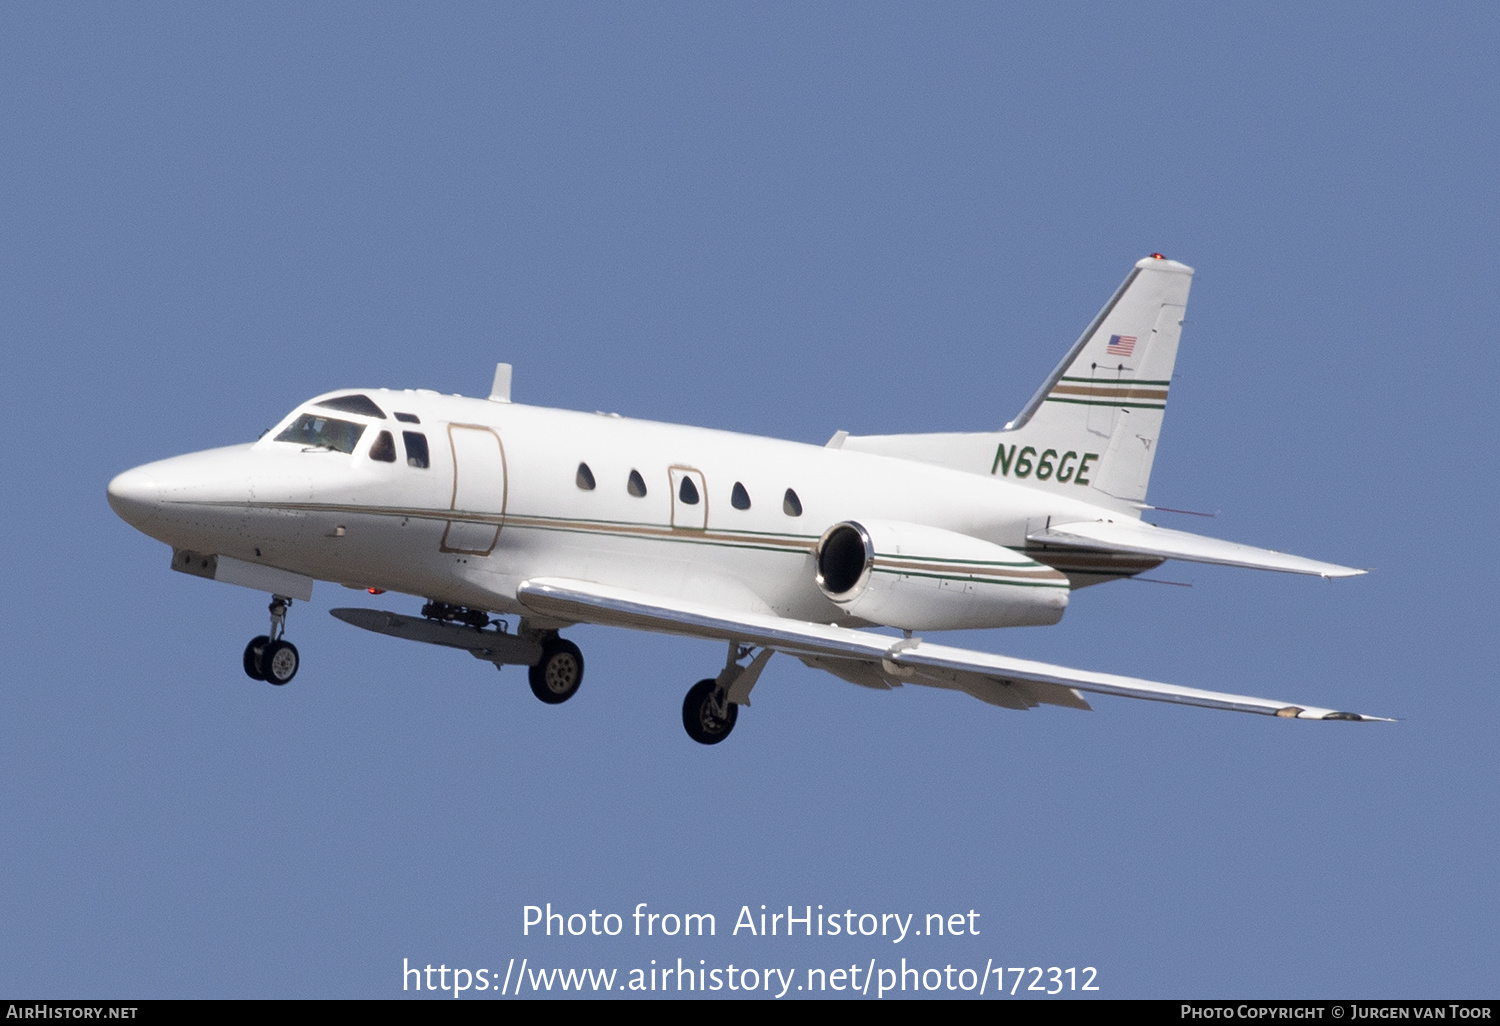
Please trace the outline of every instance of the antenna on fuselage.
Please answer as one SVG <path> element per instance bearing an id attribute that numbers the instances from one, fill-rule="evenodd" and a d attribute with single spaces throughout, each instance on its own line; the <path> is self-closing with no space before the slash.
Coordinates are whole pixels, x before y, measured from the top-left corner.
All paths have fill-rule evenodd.
<path id="1" fill-rule="evenodd" d="M 512 364 L 504 363 L 497 363 L 491 390 L 488 397 L 490 401 L 506 403 L 511 403 Z"/>

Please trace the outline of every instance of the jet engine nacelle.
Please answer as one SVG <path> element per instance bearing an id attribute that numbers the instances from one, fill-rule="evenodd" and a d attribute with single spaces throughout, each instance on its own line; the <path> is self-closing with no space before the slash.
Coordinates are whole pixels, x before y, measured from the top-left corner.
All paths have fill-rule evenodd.
<path id="1" fill-rule="evenodd" d="M 816 548 L 817 584 L 825 595 L 850 614 L 868 622 L 909 630 L 938 630 L 1055 624 L 1063 615 L 1070 595 L 1067 576 L 1008 548 L 951 531 L 902 522 L 868 521 L 838 523 L 824 532 Z"/>

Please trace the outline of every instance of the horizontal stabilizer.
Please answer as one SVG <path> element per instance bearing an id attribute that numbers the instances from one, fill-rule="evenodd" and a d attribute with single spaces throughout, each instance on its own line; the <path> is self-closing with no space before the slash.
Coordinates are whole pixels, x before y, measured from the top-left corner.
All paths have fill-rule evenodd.
<path id="1" fill-rule="evenodd" d="M 1363 574 L 1367 571 L 1156 526 L 1136 520 L 1120 521 L 1100 520 L 1056 525 L 1028 534 L 1027 539 L 1033 543 L 1154 556 L 1164 558 L 1248 568 L 1279 571 L 1333 578 L 1349 577 Z"/>
<path id="2" fill-rule="evenodd" d="M 541 660 L 541 646 L 536 642 L 519 636 L 389 612 L 356 607 L 330 609 L 331 615 L 354 626 L 401 639 L 468 650 L 478 658 L 499 664 L 534 665 Z"/>
<path id="3" fill-rule="evenodd" d="M 918 638 L 903 639 L 866 631 L 705 605 L 584 581 L 542 577 L 521 582 L 516 597 L 528 607 L 549 617 L 750 644 L 793 655 L 854 682 L 876 687 L 891 686 L 893 678 L 915 684 L 964 690 L 994 704 L 1024 707 L 1035 701 L 1059 702 L 1023 690 L 1015 702 L 1006 700 L 1001 689 L 1028 684 L 1290 718 L 1329 720 L 1378 720 L 1382 718 L 1255 697 L 1219 693 L 1123 676 L 1068 668 L 1024 659 L 930 644 Z M 862 661 L 885 672 L 867 680 L 849 670 L 824 665 L 826 659 Z"/>

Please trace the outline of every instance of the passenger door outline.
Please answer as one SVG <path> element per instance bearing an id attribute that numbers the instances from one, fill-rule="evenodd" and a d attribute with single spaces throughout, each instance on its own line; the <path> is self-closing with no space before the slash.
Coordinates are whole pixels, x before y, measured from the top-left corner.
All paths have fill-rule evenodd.
<path id="1" fill-rule="evenodd" d="M 449 520 L 440 543 L 440 552 L 484 556 L 493 551 L 502 527 L 508 498 L 508 475 L 503 443 L 494 429 L 483 425 L 449 424 L 447 429 L 453 460 L 454 476 L 450 510 L 471 513 L 473 518 Z M 498 497 L 498 510 L 493 508 Z"/>

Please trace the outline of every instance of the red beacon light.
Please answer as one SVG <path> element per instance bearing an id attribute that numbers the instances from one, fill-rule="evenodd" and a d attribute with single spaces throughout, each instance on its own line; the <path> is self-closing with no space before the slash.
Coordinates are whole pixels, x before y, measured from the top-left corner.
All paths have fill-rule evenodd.
<path id="1" fill-rule="evenodd" d="M 372 595 L 379 595 L 384 593 L 386 589 L 381 589 L 373 587 L 370 587 L 365 590 Z"/>
<path id="2" fill-rule="evenodd" d="M 1150 258 L 1160 260 L 1166 259 L 1163 254 L 1158 252 L 1150 253 Z"/>

